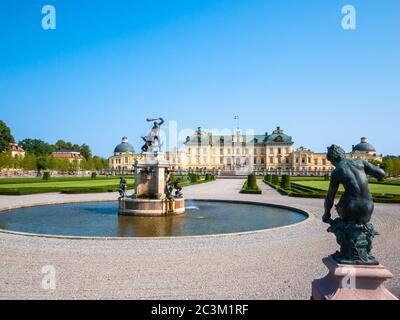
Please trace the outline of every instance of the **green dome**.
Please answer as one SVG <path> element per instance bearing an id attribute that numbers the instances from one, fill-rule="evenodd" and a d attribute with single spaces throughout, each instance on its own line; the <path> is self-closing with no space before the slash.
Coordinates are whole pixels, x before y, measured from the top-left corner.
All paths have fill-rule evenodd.
<path id="1" fill-rule="evenodd" d="M 361 137 L 361 142 L 353 147 L 353 152 L 376 152 L 376 150 L 372 145 L 367 142 L 365 137 L 363 137 L 362 139 Z"/>
<path id="2" fill-rule="evenodd" d="M 134 149 L 133 146 L 128 143 L 128 141 L 127 137 L 123 137 L 121 143 L 115 147 L 114 151 L 114 155 L 116 153 L 134 153 Z"/>
<path id="3" fill-rule="evenodd" d="M 280 127 L 277 127 L 277 129 L 273 131 L 273 133 L 269 135 L 265 138 L 264 143 L 293 143 L 292 138 L 283 132 Z"/>

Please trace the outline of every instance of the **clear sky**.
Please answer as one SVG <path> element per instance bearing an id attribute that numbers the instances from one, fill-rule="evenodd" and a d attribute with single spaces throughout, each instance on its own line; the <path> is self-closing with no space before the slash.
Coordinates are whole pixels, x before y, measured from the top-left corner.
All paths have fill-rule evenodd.
<path id="1" fill-rule="evenodd" d="M 234 127 L 234 116 L 239 115 L 241 128 L 254 128 L 256 133 L 271 132 L 278 124 L 295 140 L 295 146 L 305 146 L 317 152 L 325 151 L 328 144 L 337 143 L 349 151 L 362 135 L 383 154 L 400 154 L 400 0 L 268 0 L 106 0 L 102 1 L 76 0 L 0 0 L 0 118 L 10 126 L 16 139 L 37 138 L 53 143 L 58 139 L 90 144 L 94 154 L 109 156 L 125 134 L 137 150 L 141 144 L 140 136 L 146 134 L 150 126 L 144 118 L 161 116 L 178 122 L 178 129 L 202 127 L 222 129 Z M 57 30 L 43 30 L 41 26 L 41 9 L 47 3 L 56 7 Z M 345 30 L 341 27 L 342 7 L 347 4 L 355 5 L 357 16 L 357 30 Z"/>

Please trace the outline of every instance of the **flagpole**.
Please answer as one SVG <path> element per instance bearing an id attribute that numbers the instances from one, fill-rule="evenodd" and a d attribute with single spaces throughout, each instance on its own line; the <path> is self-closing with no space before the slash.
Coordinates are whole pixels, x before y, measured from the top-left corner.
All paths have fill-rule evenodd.
<path id="1" fill-rule="evenodd" d="M 234 115 L 234 120 L 236 120 L 237 128 L 238 131 L 239 129 L 239 118 L 237 114 L 235 117 Z"/>

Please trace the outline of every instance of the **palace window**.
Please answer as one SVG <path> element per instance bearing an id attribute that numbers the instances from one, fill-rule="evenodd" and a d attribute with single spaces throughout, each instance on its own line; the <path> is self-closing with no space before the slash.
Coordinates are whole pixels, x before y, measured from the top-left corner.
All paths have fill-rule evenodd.
<path id="1" fill-rule="evenodd" d="M 269 161 L 270 163 L 274 163 L 274 158 L 275 157 L 271 156 Z"/>

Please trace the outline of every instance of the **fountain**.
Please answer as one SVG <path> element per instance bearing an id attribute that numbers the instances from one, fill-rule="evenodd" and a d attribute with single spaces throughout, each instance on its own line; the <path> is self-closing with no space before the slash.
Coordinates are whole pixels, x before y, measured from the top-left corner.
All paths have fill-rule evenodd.
<path id="1" fill-rule="evenodd" d="M 160 128 L 164 121 L 162 118 L 154 119 L 147 118 L 148 122 L 153 121 L 153 127 L 147 136 L 142 138 L 145 143 L 142 147 L 142 156 L 136 160 L 134 165 L 135 181 L 134 194 L 128 197 L 126 193 L 127 188 L 125 179 L 121 178 L 119 204 L 119 215 L 150 216 L 163 216 L 168 215 L 181 214 L 185 212 L 185 200 L 181 192 L 181 188 L 179 185 L 179 179 L 172 181 L 171 177 L 167 174 L 169 163 L 165 160 L 165 156 L 162 150 L 162 142 L 160 136 Z M 175 188 L 175 193 L 172 192 Z"/>

